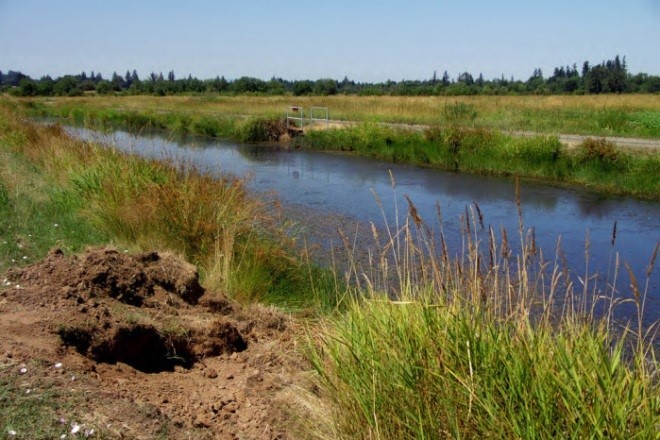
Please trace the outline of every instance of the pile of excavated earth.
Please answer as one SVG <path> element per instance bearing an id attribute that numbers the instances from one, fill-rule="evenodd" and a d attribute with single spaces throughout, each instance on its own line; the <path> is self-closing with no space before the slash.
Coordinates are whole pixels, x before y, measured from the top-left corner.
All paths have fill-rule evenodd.
<path id="1" fill-rule="evenodd" d="M 75 433 L 114 438 L 212 438 L 277 439 L 292 438 L 293 427 L 300 423 L 291 412 L 298 399 L 294 390 L 307 385 L 305 371 L 308 367 L 298 353 L 293 322 L 279 311 L 262 306 L 240 306 L 218 293 L 207 292 L 199 285 L 197 268 L 170 254 L 155 252 L 131 255 L 109 248 L 95 248 L 78 256 L 65 254 L 59 249 L 52 250 L 44 260 L 30 266 L 8 271 L 0 293 L 0 380 L 13 383 L 35 396 L 57 390 L 60 398 L 76 403 L 50 415 L 55 431 L 61 426 L 62 435 Z M 29 433 L 16 434 L 29 439 Z"/>

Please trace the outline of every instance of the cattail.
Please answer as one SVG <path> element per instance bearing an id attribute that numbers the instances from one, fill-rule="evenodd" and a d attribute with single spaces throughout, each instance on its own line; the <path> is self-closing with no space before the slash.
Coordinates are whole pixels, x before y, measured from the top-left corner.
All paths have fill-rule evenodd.
<path id="1" fill-rule="evenodd" d="M 419 228 L 422 224 L 422 219 L 419 217 L 418 212 L 416 208 L 413 203 L 407 195 L 403 195 L 408 203 L 409 207 L 409 213 L 413 220 L 417 228 Z"/>
<path id="2" fill-rule="evenodd" d="M 627 262 L 624 262 L 624 265 L 629 275 L 631 284 L 629 285 L 632 289 L 635 300 L 635 301 L 639 307 L 640 301 L 640 294 L 638 285 L 637 280 L 630 266 Z"/>
<path id="3" fill-rule="evenodd" d="M 613 227 L 611 243 L 612 246 L 614 246 L 616 238 L 617 228 L 617 221 L 615 221 Z"/>
<path id="4" fill-rule="evenodd" d="M 465 210 L 465 217 L 466 229 L 468 237 L 469 237 L 471 233 L 470 222 L 470 218 L 468 210 L 468 208 L 466 205 Z"/>
<path id="5" fill-rule="evenodd" d="M 503 258 L 508 258 L 510 253 L 510 250 L 508 245 L 508 241 L 506 229 L 502 226 L 502 246 L 501 250 Z"/>
<path id="6" fill-rule="evenodd" d="M 490 244 L 489 248 L 490 260 L 490 269 L 492 269 L 495 265 L 495 261 L 496 245 L 494 233 L 492 226 L 489 226 L 489 234 Z"/>
<path id="7" fill-rule="evenodd" d="M 378 243 L 379 241 L 379 235 L 376 227 L 374 223 L 372 222 L 370 222 L 370 223 L 372 234 L 373 237 L 375 242 Z"/>
<path id="8" fill-rule="evenodd" d="M 484 229 L 483 216 L 483 215 L 478 204 L 477 205 L 476 201 L 473 201 L 473 203 L 477 211 L 479 222 L 482 229 Z"/>
<path id="9" fill-rule="evenodd" d="M 656 243 L 656 245 L 650 261 L 646 271 L 646 277 L 649 278 L 653 270 L 656 258 L 658 254 L 658 250 L 660 245 L 659 243 Z"/>

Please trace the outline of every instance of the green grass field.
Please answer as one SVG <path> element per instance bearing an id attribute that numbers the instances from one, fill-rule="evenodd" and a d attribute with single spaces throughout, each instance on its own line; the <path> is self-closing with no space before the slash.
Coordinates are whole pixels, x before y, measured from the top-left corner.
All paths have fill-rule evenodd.
<path id="1" fill-rule="evenodd" d="M 298 105 L 307 108 L 314 106 L 329 107 L 331 119 L 349 120 L 360 122 L 388 122 L 410 124 L 437 124 L 446 119 L 446 108 L 463 103 L 476 111 L 476 118 L 470 122 L 473 126 L 491 129 L 533 131 L 554 134 L 562 133 L 601 136 L 623 136 L 653 138 L 660 138 L 660 99 L 655 95 L 536 96 L 418 97 L 371 97 L 349 96 L 307 97 L 280 96 L 274 97 L 201 95 L 197 96 L 174 96 L 162 97 L 140 96 L 105 97 L 97 96 L 70 98 L 36 98 L 28 101 L 48 108 L 57 113 L 66 113 L 76 107 L 101 110 L 111 109 L 124 111 L 185 113 L 192 117 L 211 116 L 215 117 L 243 115 L 265 117 L 282 117 L 289 106 Z"/>

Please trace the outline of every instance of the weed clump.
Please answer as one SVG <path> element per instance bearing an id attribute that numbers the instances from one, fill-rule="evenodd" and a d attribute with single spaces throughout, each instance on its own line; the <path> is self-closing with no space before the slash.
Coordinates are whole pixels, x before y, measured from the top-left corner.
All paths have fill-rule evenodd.
<path id="1" fill-rule="evenodd" d="M 613 163 L 618 159 L 619 153 L 613 143 L 603 138 L 587 138 L 578 146 L 581 160 L 585 161 L 594 160 Z"/>
<path id="2" fill-rule="evenodd" d="M 450 124 L 471 124 L 478 118 L 478 111 L 474 105 L 463 102 L 456 102 L 452 104 L 446 103 L 444 107 L 442 115 L 444 120 L 445 121 Z"/>

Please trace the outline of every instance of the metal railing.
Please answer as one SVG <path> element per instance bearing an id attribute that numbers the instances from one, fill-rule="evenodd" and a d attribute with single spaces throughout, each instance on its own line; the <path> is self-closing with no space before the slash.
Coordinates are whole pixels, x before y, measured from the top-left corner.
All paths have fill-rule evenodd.
<path id="1" fill-rule="evenodd" d="M 309 117 L 305 118 L 305 112 L 303 106 L 291 106 L 287 109 L 286 116 L 286 126 L 288 131 L 295 131 L 304 132 L 306 126 L 309 127 L 319 124 L 325 124 L 327 128 L 329 125 L 329 109 L 326 107 L 311 107 L 309 110 Z"/>
<path id="2" fill-rule="evenodd" d="M 286 124 L 287 130 L 304 131 L 305 120 L 304 113 L 304 108 L 299 106 L 292 106 L 287 109 L 286 116 Z"/>

